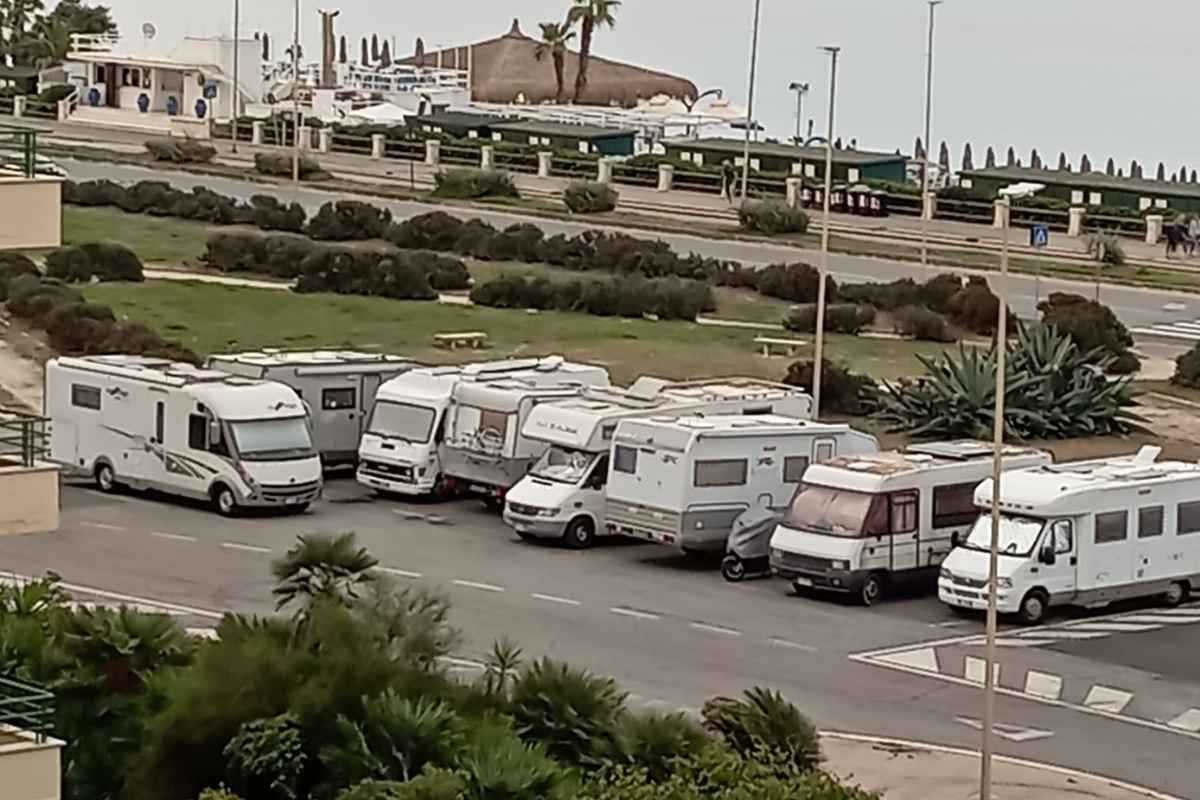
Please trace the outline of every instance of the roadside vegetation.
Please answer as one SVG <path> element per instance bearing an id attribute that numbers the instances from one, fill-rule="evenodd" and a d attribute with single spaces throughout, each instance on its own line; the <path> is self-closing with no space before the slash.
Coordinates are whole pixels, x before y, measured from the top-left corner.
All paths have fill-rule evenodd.
<path id="1" fill-rule="evenodd" d="M 738 697 L 714 697 L 705 702 L 700 718 L 638 709 L 614 681 L 549 657 L 534 657 L 507 640 L 497 640 L 481 672 L 466 679 L 444 667 L 460 641 L 447 599 L 437 592 L 398 586 L 348 532 L 338 536 L 306 535 L 272 566 L 278 617 L 225 616 L 209 640 L 189 635 L 172 617 L 127 609 L 75 608 L 53 575 L 24 585 L 0 587 L 0 675 L 51 689 L 55 693 L 54 732 L 67 743 L 62 755 L 63 797 L 75 800 L 106 797 L 145 800 L 599 800 L 786 800 L 870 800 L 876 796 L 842 784 L 820 769 L 820 744 L 813 724 L 779 693 L 754 686 Z"/>

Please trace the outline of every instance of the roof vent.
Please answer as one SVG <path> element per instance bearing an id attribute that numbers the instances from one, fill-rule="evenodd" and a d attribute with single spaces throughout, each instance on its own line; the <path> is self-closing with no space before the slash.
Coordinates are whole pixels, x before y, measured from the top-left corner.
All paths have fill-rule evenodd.
<path id="1" fill-rule="evenodd" d="M 1158 446 L 1146 445 L 1139 449 L 1133 460 L 1133 464 L 1140 467 L 1147 466 L 1154 463 L 1162 452 L 1162 448 Z"/>
<path id="2" fill-rule="evenodd" d="M 656 377 L 646 376 L 639 376 L 628 390 L 628 394 L 633 397 L 638 399 L 649 400 L 656 398 L 668 384 L 668 382 Z"/>

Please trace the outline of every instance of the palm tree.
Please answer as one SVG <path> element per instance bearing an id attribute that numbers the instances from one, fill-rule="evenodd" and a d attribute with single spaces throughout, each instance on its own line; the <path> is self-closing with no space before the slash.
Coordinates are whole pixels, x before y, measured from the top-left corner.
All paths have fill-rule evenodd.
<path id="1" fill-rule="evenodd" d="M 800 771 L 808 771 L 818 766 L 821 760 L 819 740 L 814 726 L 796 707 L 776 692 L 757 687 L 745 691 L 741 700 L 721 697 L 712 698 L 704 704 L 702 711 L 703 724 L 706 729 L 724 739 L 729 746 L 744 757 L 752 757 L 765 750 L 782 756 Z"/>
<path id="2" fill-rule="evenodd" d="M 332 599 L 347 606 L 359 597 L 359 589 L 376 578 L 372 570 L 379 563 L 365 548 L 357 547 L 354 533 L 348 532 L 334 537 L 317 534 L 300 536 L 296 545 L 271 566 L 277 584 L 272 593 L 278 597 L 277 608 L 281 609 L 298 600 L 306 607 L 297 613 L 306 613 L 319 598 Z"/>
<path id="3" fill-rule="evenodd" d="M 616 23 L 615 12 L 621 0 L 575 0 L 568 12 L 567 22 L 572 25 L 577 22 L 581 25 L 579 63 L 574 90 L 574 102 L 578 104 L 587 88 L 589 60 L 594 32 L 600 28 L 614 28 Z"/>
<path id="4" fill-rule="evenodd" d="M 195 644 L 177 622 L 168 615 L 143 613 L 123 607 L 116 610 L 106 608 L 82 609 L 63 619 L 55 637 L 60 649 L 76 664 L 71 674 L 61 680 L 58 688 L 91 688 L 110 694 L 127 694 L 140 692 L 148 678 L 161 667 L 186 665 L 190 662 Z"/>
<path id="5" fill-rule="evenodd" d="M 542 38 L 535 51 L 535 59 L 541 62 L 549 52 L 552 58 L 556 81 L 556 103 L 562 103 L 565 88 L 564 69 L 565 56 L 569 42 L 576 36 L 575 32 L 571 30 L 568 22 L 560 23 L 548 22 L 540 24 Z"/>
<path id="6" fill-rule="evenodd" d="M 32 44 L 32 50 L 37 53 L 33 58 L 34 66 L 40 69 L 45 69 L 51 66 L 59 64 L 66 60 L 70 47 L 72 31 L 68 27 L 61 19 L 43 18 L 38 20 L 34 30 L 35 38 Z"/>

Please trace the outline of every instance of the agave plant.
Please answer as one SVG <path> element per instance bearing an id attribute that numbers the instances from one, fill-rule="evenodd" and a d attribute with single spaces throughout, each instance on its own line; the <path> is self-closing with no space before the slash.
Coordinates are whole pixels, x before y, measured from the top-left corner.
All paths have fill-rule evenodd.
<path id="1" fill-rule="evenodd" d="M 1102 374 L 1110 359 L 1098 351 L 1082 352 L 1072 339 L 1053 327 L 1018 324 L 1016 342 L 1008 347 L 1005 375 L 1005 436 L 1014 439 L 1047 438 L 1058 439 L 1129 432 L 1141 421 L 1127 408 L 1134 402 L 1130 378 L 1111 379 Z M 907 431 L 917 436 L 986 438 L 993 432 L 997 358 L 995 349 L 985 352 L 960 347 L 958 355 L 944 354 L 937 359 L 920 358 L 927 374 L 920 380 L 887 385 L 880 416 L 896 430 Z"/>

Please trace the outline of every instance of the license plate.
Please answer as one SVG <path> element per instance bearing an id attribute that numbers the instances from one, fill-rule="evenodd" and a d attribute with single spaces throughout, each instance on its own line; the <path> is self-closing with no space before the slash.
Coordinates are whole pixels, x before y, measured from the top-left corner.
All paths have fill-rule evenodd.
<path id="1" fill-rule="evenodd" d="M 813 587 L 813 582 L 811 579 L 803 577 L 798 577 L 793 580 L 794 585 L 808 587 Z"/>
<path id="2" fill-rule="evenodd" d="M 514 524 L 514 530 L 520 533 L 528 532 L 528 526 L 524 524 Z"/>

